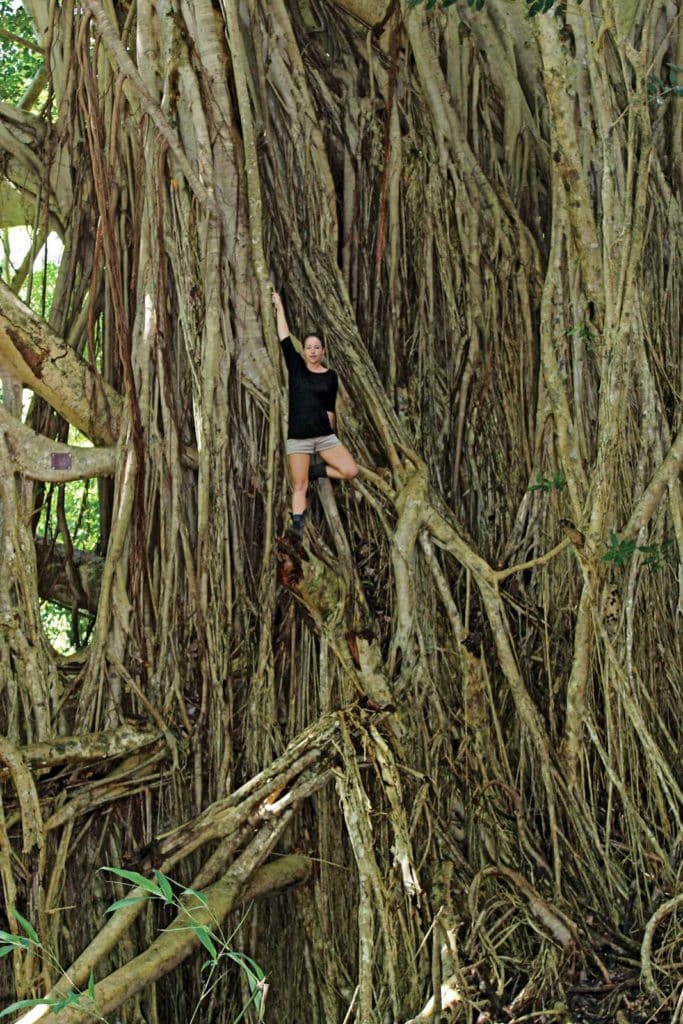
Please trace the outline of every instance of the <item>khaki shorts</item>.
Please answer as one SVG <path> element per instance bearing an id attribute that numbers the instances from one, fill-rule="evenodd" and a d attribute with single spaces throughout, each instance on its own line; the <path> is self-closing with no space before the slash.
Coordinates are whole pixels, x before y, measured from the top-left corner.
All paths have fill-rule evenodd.
<path id="1" fill-rule="evenodd" d="M 292 438 L 288 438 L 286 442 L 286 451 L 287 455 L 296 454 L 305 454 L 312 455 L 318 452 L 325 451 L 338 446 L 342 443 L 334 433 L 329 435 L 300 439 Z"/>

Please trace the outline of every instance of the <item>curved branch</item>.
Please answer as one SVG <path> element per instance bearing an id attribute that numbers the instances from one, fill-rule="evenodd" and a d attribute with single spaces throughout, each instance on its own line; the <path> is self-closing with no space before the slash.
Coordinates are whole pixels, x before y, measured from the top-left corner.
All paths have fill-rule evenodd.
<path id="1" fill-rule="evenodd" d="M 6 284 L 0 281 L 0 367 L 43 398 L 70 423 L 97 445 L 114 445 L 118 436 L 123 406 L 123 399 L 101 376 L 96 370 L 83 360 L 14 294 Z"/>
<path id="2" fill-rule="evenodd" d="M 632 514 L 621 535 L 622 539 L 636 537 L 640 530 L 646 525 L 662 497 L 671 479 L 678 475 L 683 468 L 683 430 L 681 428 L 669 451 L 633 510 Z"/>
<path id="3" fill-rule="evenodd" d="M 641 980 L 645 990 L 652 994 L 659 996 L 660 991 L 654 979 L 652 968 L 652 947 L 656 928 L 663 919 L 683 905 L 683 893 L 680 893 L 659 906 L 649 920 L 646 926 L 641 947 Z"/>
<path id="4" fill-rule="evenodd" d="M 29 479 L 50 482 L 64 482 L 101 476 L 114 476 L 117 451 L 114 446 L 102 448 L 71 446 L 42 436 L 11 416 L 0 405 L 0 430 L 5 436 L 11 454 L 21 472 Z"/>
<path id="5" fill-rule="evenodd" d="M 29 50 L 35 53 L 42 54 L 43 50 L 39 45 L 32 41 L 19 36 L 0 26 L 0 38 L 4 39 L 19 46 Z"/>

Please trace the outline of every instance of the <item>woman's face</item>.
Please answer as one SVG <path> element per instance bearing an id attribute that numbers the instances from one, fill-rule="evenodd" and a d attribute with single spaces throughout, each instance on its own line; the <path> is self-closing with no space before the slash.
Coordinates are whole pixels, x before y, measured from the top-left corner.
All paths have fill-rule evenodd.
<path id="1" fill-rule="evenodd" d="M 308 335 L 304 341 L 304 356 L 307 364 L 317 366 L 321 364 L 322 359 L 324 352 L 324 348 L 319 338 L 314 335 Z"/>

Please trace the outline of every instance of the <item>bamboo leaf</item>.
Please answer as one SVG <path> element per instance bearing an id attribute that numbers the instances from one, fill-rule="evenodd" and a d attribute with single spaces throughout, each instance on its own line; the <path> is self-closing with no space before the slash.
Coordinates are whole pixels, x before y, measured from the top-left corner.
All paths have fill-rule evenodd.
<path id="1" fill-rule="evenodd" d="M 0 930 L 0 941 L 7 943 L 14 947 L 27 948 L 30 946 L 30 940 L 24 936 L 15 935 Z"/>
<path id="2" fill-rule="evenodd" d="M 82 993 L 72 990 L 61 999 L 54 1002 L 53 1013 L 59 1013 L 64 1009 L 72 1005 L 80 1005 L 82 996 Z"/>
<path id="3" fill-rule="evenodd" d="M 106 910 L 107 914 L 121 908 L 127 906 L 143 901 L 147 900 L 149 897 L 145 895 L 139 895 L 141 896 L 123 898 L 112 903 Z"/>
<path id="4" fill-rule="evenodd" d="M 154 882 L 137 872 L 119 868 L 104 866 L 101 870 L 109 872 L 139 887 L 156 896 L 163 896 L 162 891 Z"/>
<path id="5" fill-rule="evenodd" d="M 164 874 L 157 870 L 155 872 L 155 876 L 167 903 L 172 903 L 174 899 L 173 889 L 170 880 Z"/>
<path id="6" fill-rule="evenodd" d="M 28 920 L 21 915 L 15 908 L 9 908 L 12 915 L 24 930 L 34 944 L 40 946 L 41 944 L 38 934 Z"/>
<path id="7" fill-rule="evenodd" d="M 0 1013 L 0 1017 L 5 1017 L 15 1012 L 20 1009 L 42 1005 L 52 1006 L 55 1003 L 51 1000 L 45 999 L 24 999 L 15 1002 L 4 1008 Z"/>
<path id="8" fill-rule="evenodd" d="M 184 890 L 183 895 L 190 895 L 197 899 L 197 900 L 202 906 L 206 906 L 208 903 L 208 898 L 201 892 L 195 890 L 187 886 Z"/>
<path id="9" fill-rule="evenodd" d="M 191 927 L 200 942 L 210 954 L 215 961 L 218 955 L 218 951 L 213 941 L 210 930 L 206 926 L 193 924 Z"/>

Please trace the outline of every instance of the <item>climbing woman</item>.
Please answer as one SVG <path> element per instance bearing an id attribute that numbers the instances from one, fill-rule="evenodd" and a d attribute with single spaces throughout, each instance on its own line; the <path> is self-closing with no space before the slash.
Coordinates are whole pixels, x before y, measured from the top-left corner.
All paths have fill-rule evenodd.
<path id="1" fill-rule="evenodd" d="M 303 357 L 297 353 L 289 336 L 289 329 L 281 298 L 277 292 L 273 292 L 272 301 L 276 312 L 278 333 L 289 376 L 289 412 L 286 448 L 293 489 L 291 518 L 293 531 L 299 541 L 303 538 L 308 480 L 324 477 L 336 480 L 349 480 L 356 477 L 358 469 L 354 459 L 335 434 L 335 405 L 338 384 L 336 372 L 323 366 L 324 346 L 319 334 L 313 333 L 306 335 L 303 342 Z M 318 453 L 324 462 L 310 466 L 311 455 Z"/>

